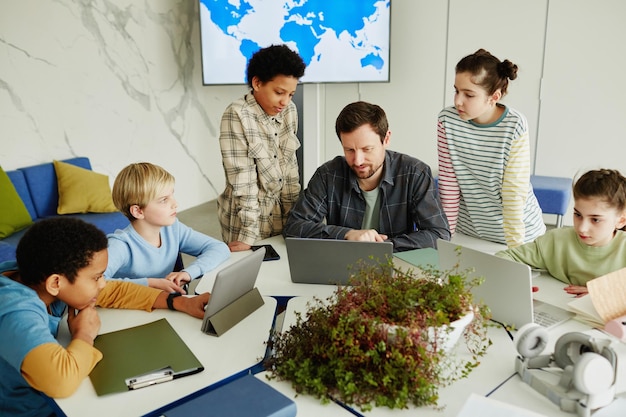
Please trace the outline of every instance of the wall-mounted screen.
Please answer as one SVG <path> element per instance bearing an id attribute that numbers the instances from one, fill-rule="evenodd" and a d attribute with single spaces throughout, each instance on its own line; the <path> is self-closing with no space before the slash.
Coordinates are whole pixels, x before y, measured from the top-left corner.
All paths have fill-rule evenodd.
<path id="1" fill-rule="evenodd" d="M 259 49 L 274 44 L 284 43 L 300 54 L 307 66 L 302 82 L 309 83 L 354 82 L 389 82 L 390 16 L 391 0 L 199 0 L 203 81 L 204 85 L 227 84 L 245 84 L 247 60 Z"/>

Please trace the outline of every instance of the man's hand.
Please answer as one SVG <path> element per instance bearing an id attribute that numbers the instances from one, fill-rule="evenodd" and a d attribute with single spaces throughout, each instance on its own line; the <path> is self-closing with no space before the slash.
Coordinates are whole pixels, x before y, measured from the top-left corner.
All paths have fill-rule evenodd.
<path id="1" fill-rule="evenodd" d="M 183 312 L 197 318 L 203 319 L 204 315 L 205 309 L 211 294 L 207 292 L 196 296 L 191 297 L 187 297 L 181 296 L 173 299 L 173 305 L 175 310 Z"/>
<path id="2" fill-rule="evenodd" d="M 182 294 L 186 294 L 182 287 L 178 285 L 173 281 L 167 279 L 159 278 L 148 278 L 148 286 L 154 288 L 160 289 L 169 293 L 175 292 L 179 292 Z"/>
<path id="3" fill-rule="evenodd" d="M 575 295 L 577 299 L 578 298 L 581 297 L 587 294 L 588 290 L 586 286 L 580 286 L 570 285 L 563 288 L 569 294 Z"/>
<path id="4" fill-rule="evenodd" d="M 73 308 L 68 306 L 68 327 L 73 339 L 80 339 L 92 345 L 97 335 L 101 325 L 100 319 L 94 304 L 93 304 L 79 311 Z"/>
<path id="5" fill-rule="evenodd" d="M 382 242 L 386 241 L 388 239 L 387 235 L 379 234 L 375 229 L 361 230 L 353 229 L 346 233 L 345 240 L 359 241 Z"/>
<path id="6" fill-rule="evenodd" d="M 240 241 L 234 241 L 228 243 L 228 246 L 231 252 L 235 252 L 248 250 L 251 249 L 251 245 L 249 245 Z"/>

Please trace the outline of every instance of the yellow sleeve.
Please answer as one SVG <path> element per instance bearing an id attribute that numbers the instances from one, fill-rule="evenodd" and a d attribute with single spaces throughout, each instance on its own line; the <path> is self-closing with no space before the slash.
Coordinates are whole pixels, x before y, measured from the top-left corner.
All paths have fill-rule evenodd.
<path id="1" fill-rule="evenodd" d="M 21 368 L 22 375 L 32 388 L 40 391 L 53 398 L 60 398 L 67 397 L 74 393 L 83 380 L 87 377 L 94 367 L 102 358 L 101 352 L 83 340 L 75 339 L 70 342 L 67 349 L 56 343 L 45 343 L 34 348 L 25 356 Z"/>
<path id="2" fill-rule="evenodd" d="M 144 310 L 149 312 L 153 310 L 153 306 L 155 301 L 162 291 L 158 289 L 148 287 L 130 282 L 115 280 L 107 280 L 107 284 L 100 293 L 97 299 L 96 305 L 100 307 L 111 308 Z"/>
<path id="3" fill-rule="evenodd" d="M 503 217 L 503 225 L 506 242 L 509 248 L 518 246 L 524 243 L 525 233 L 525 226 L 523 216 L 530 185 L 530 166 L 529 143 L 528 133 L 526 131 L 519 140 L 513 141 L 507 165 L 504 172 L 502 191 Z"/>

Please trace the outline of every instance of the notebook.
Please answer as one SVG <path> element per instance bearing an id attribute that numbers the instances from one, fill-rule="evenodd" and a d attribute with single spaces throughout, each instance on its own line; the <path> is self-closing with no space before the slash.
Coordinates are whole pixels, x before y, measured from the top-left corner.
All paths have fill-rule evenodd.
<path id="1" fill-rule="evenodd" d="M 163 413 L 164 417 L 243 417 L 248 416 L 263 417 L 267 416 L 276 417 L 296 417 L 297 409 L 295 402 L 251 374 L 247 375 L 227 383 L 179 405 Z"/>
<path id="2" fill-rule="evenodd" d="M 493 320 L 520 328 L 524 324 L 534 322 L 545 327 L 550 327 L 563 322 L 572 317 L 573 313 L 561 308 L 533 299 L 532 294 L 532 269 L 527 265 L 440 239 L 438 243 L 439 262 L 441 271 L 451 270 L 458 263 L 461 271 L 470 268 L 474 269 L 473 276 L 484 277 L 484 282 L 473 290 L 474 299 L 485 303 L 491 311 Z M 460 246 L 461 250 L 458 256 L 456 248 Z"/>
<path id="3" fill-rule="evenodd" d="M 393 244 L 389 242 L 366 242 L 330 239 L 292 238 L 285 238 L 291 279 L 295 283 L 322 284 L 348 285 L 350 276 L 358 267 L 360 262 L 371 265 L 387 264 L 387 259 L 393 257 Z"/>
<path id="4" fill-rule="evenodd" d="M 250 291 L 254 289 L 256 280 L 265 254 L 265 248 L 260 248 L 249 255 L 232 264 L 229 265 L 219 271 L 216 276 L 208 303 L 206 307 L 202 328 L 206 328 L 208 320 L 214 315 Z"/>

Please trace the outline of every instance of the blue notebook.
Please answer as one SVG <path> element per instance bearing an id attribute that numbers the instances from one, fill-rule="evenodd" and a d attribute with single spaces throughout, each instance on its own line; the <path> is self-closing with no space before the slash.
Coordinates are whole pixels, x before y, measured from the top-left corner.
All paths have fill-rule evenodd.
<path id="1" fill-rule="evenodd" d="M 250 374 L 248 374 L 180 405 L 162 414 L 167 417 L 295 417 L 297 410 L 295 402 L 273 388 L 269 385 Z"/>

